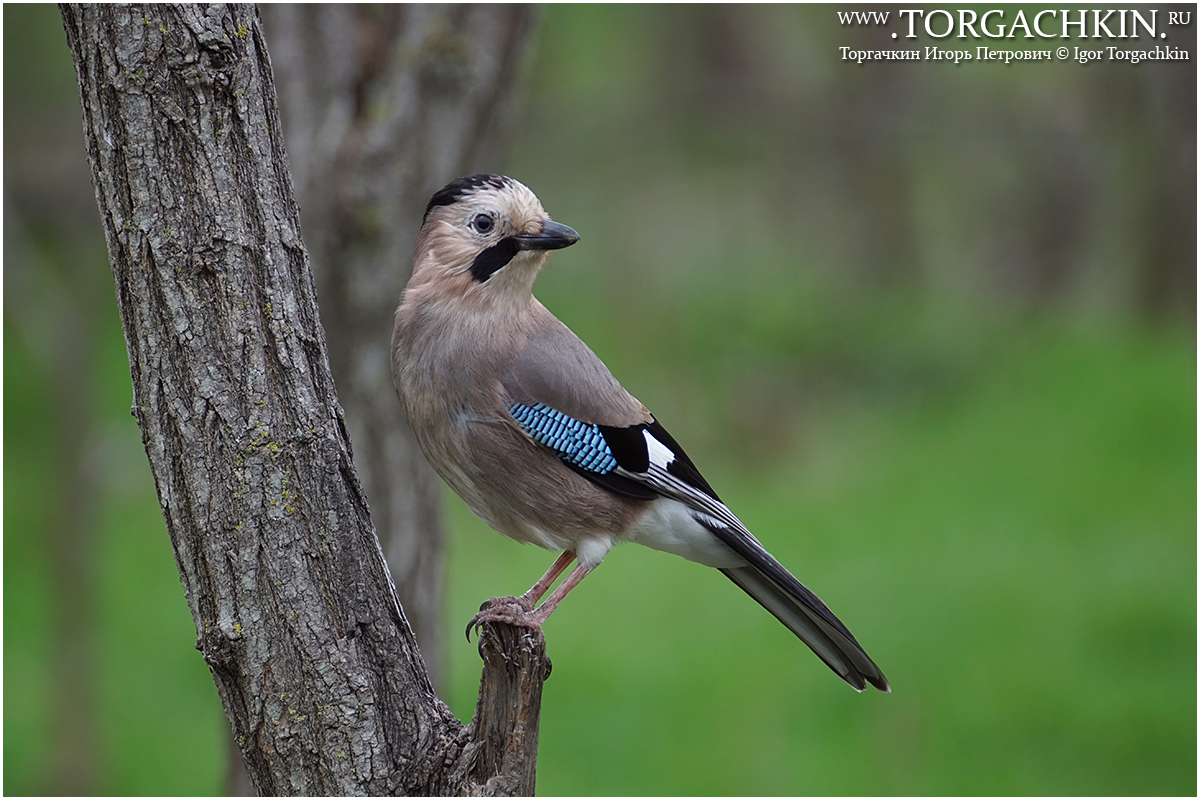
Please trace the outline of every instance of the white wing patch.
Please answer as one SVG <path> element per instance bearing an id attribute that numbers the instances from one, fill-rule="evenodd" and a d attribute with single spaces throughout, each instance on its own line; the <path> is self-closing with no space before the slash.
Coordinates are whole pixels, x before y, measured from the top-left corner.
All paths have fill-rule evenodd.
<path id="1" fill-rule="evenodd" d="M 675 458 L 674 453 L 669 448 L 654 437 L 648 430 L 644 430 L 643 432 L 647 447 L 647 452 L 650 463 L 659 467 L 665 470 L 669 464 L 673 462 Z"/>

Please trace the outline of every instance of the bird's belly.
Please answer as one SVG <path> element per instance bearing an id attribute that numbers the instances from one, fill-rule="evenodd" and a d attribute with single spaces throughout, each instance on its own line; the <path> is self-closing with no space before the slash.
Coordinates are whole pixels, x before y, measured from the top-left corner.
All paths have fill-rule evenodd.
<path id="1" fill-rule="evenodd" d="M 577 476 L 551 456 L 538 450 L 521 439 L 513 443 L 530 448 L 524 459 L 497 461 L 489 451 L 473 447 L 457 453 L 444 439 L 440 446 L 424 447 L 427 457 L 438 473 L 476 515 L 498 532 L 514 540 L 552 550 L 608 550 L 628 521 L 621 503 L 608 504 L 603 509 L 585 499 L 600 490 Z"/>
<path id="2" fill-rule="evenodd" d="M 549 549 L 569 549 L 570 542 L 564 537 L 548 531 L 533 523 L 528 513 L 511 502 L 512 494 L 497 493 L 494 480 L 481 481 L 479 476 L 461 468 L 452 461 L 431 459 L 436 470 L 451 488 L 464 502 L 473 513 L 498 532 L 519 542 L 536 545 Z M 498 502 L 503 497 L 507 502 Z"/>

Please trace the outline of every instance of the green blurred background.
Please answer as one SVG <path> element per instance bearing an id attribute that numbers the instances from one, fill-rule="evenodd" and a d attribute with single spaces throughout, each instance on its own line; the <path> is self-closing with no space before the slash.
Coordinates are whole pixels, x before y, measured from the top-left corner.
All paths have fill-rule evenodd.
<path id="1" fill-rule="evenodd" d="M 509 155 L 494 167 L 524 180 L 584 240 L 554 260 L 537 292 L 665 423 L 747 525 L 845 620 L 893 682 L 894 694 L 854 694 L 773 619 L 717 573 L 653 551 L 619 547 L 546 626 L 554 670 L 544 697 L 538 789 L 543 794 L 885 794 L 1194 795 L 1196 791 L 1196 63 L 867 64 L 840 61 L 837 46 L 893 46 L 884 32 L 839 27 L 834 6 L 552 6 L 545 8 L 515 109 Z M 226 761 L 222 711 L 200 655 L 133 417 L 125 353 L 83 148 L 73 68 L 54 6 L 4 6 L 4 37 L 4 793 L 219 794 Z M 451 533 L 445 697 L 462 719 L 472 712 L 480 661 L 460 630 L 483 598 L 525 589 L 553 557 L 495 536 L 447 492 Z M 1169 39 L 1195 55 L 1195 22 Z"/>

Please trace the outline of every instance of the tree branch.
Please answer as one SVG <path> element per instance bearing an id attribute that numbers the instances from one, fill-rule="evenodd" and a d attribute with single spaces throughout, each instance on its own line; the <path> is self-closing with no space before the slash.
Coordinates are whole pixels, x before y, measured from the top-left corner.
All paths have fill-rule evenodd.
<path id="1" fill-rule="evenodd" d="M 498 631 L 507 658 L 487 658 L 484 683 L 533 670 L 517 684 L 526 695 L 502 700 L 522 712 L 511 716 L 485 702 L 478 727 L 464 728 L 434 693 L 384 562 L 352 459 L 345 421 L 335 393 L 280 129 L 270 65 L 258 12 L 253 6 L 63 5 L 62 13 L 79 80 L 87 151 L 105 232 L 131 368 L 135 409 L 202 653 L 259 794 L 455 794 L 482 786 L 531 794 L 544 654 L 539 637 L 516 636 L 515 651 Z"/>
<path id="2" fill-rule="evenodd" d="M 484 665 L 479 696 L 470 731 L 473 742 L 460 763 L 467 772 L 462 780 L 471 789 L 466 793 L 482 796 L 515 796 L 532 793 L 535 782 L 542 686 L 551 673 L 551 663 L 545 652 L 544 639 L 540 631 L 534 632 L 504 624 L 485 623 L 481 628 L 479 649 Z M 453 783 L 461 779 L 456 775 Z"/>

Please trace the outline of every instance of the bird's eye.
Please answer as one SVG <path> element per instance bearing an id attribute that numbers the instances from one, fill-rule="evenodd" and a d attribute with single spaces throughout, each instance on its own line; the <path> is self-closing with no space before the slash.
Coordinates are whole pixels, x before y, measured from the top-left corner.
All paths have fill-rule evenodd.
<path id="1" fill-rule="evenodd" d="M 471 225 L 475 231 L 481 234 L 486 234 L 492 231 L 495 223 L 491 215 L 483 213 L 479 213 L 471 220 Z"/>

